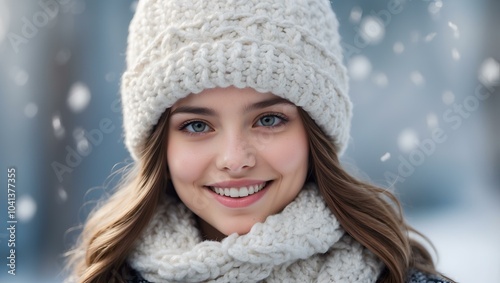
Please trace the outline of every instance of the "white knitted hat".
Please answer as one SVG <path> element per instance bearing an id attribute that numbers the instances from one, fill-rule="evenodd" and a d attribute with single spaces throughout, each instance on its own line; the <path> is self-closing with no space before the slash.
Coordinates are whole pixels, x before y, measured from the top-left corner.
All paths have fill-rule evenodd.
<path id="1" fill-rule="evenodd" d="M 250 87 L 260 92 L 269 92 L 286 99 L 305 110 L 331 139 L 341 155 L 347 146 L 349 135 L 352 106 L 348 96 L 348 81 L 343 61 L 338 30 L 338 22 L 328 0 L 140 0 L 134 17 L 130 24 L 127 53 L 127 68 L 122 78 L 121 90 L 124 121 L 125 143 L 134 159 L 138 159 L 145 142 L 161 115 L 178 100 L 192 93 L 198 93 L 209 88 L 234 86 L 240 88 Z"/>

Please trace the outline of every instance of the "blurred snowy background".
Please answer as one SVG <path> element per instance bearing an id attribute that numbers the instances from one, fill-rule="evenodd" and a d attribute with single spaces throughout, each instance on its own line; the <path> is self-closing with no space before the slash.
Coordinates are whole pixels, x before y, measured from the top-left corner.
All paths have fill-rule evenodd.
<path id="1" fill-rule="evenodd" d="M 439 269 L 460 282 L 500 282 L 500 31 L 500 0 L 457 1 L 412 0 L 350 1 L 331 0 L 339 19 L 346 64 L 351 77 L 351 96 L 355 106 L 351 142 L 343 159 L 344 165 L 360 176 L 380 185 L 393 188 L 402 201 L 409 221 L 431 239 L 437 248 Z M 71 228 L 83 222 L 92 205 L 104 191 L 103 184 L 116 181 L 108 178 L 114 167 L 129 158 L 123 145 L 119 96 L 119 79 L 124 68 L 127 28 L 137 1 L 110 0 L 104 1 L 67 0 L 18 1 L 0 0 L 0 160 L 2 171 L 0 175 L 0 282 L 61 282 L 62 254 L 72 243 L 77 235 Z M 7 221 L 7 170 L 11 165 L 17 168 L 17 186 L 16 277 L 7 273 L 8 240 Z"/>

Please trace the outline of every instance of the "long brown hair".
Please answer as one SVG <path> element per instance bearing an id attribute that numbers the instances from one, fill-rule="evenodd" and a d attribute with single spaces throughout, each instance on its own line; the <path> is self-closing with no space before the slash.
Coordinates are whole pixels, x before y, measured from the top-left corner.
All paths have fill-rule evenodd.
<path id="1" fill-rule="evenodd" d="M 320 128 L 305 111 L 299 108 L 299 112 L 308 136 L 310 152 L 309 159 L 311 173 L 310 180 L 316 183 L 323 198 L 330 209 L 346 232 L 382 260 L 386 267 L 377 282 L 404 282 L 410 270 L 420 270 L 427 273 L 440 275 L 436 270 L 431 254 L 423 245 L 410 237 L 410 232 L 418 235 L 430 243 L 426 237 L 408 225 L 404 219 L 400 203 L 394 195 L 389 191 L 358 180 L 346 172 L 341 166 L 337 154 L 336 148 Z"/>
<path id="2" fill-rule="evenodd" d="M 121 183 L 117 187 L 115 193 L 102 205 L 95 208 L 89 216 L 77 243 L 74 249 L 65 254 L 68 258 L 67 266 L 71 273 L 67 281 L 74 282 L 95 283 L 122 282 L 130 275 L 125 261 L 136 240 L 151 218 L 156 208 L 158 199 L 167 186 L 168 181 L 166 176 L 168 171 L 166 159 L 167 120 L 169 111 L 167 110 L 162 117 L 144 147 L 140 160 L 130 169 L 125 173 Z"/>
<path id="3" fill-rule="evenodd" d="M 383 261 L 386 267 L 378 281 L 383 283 L 403 282 L 410 269 L 417 269 L 432 274 L 438 274 L 433 263 L 431 255 L 424 246 L 410 237 L 410 233 L 420 234 L 405 223 L 399 202 L 389 191 L 357 180 L 342 169 L 334 145 L 304 110 L 299 107 L 299 112 L 305 126 L 309 141 L 310 153 L 309 157 L 310 171 L 309 180 L 316 183 L 323 198 L 345 230 L 349 234 Z M 128 172 L 112 197 L 90 215 L 75 248 L 68 253 L 68 266 L 72 273 L 69 281 L 90 283 L 99 282 L 122 282 L 129 274 L 126 259 L 135 241 L 150 220 L 156 208 L 160 194 L 164 193 L 169 183 L 166 149 L 169 109 L 163 115 L 146 143 L 143 153 L 134 168 Z"/>

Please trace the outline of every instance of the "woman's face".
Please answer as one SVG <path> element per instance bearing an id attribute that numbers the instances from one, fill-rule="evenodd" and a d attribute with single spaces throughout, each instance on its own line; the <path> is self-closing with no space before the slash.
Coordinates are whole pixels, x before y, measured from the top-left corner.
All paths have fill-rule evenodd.
<path id="1" fill-rule="evenodd" d="M 268 216 L 279 212 L 296 197 L 305 182 L 308 165 L 308 143 L 304 126 L 295 105 L 272 94 L 263 94 L 249 88 L 241 89 L 232 87 L 206 90 L 199 94 L 193 94 L 179 101 L 172 107 L 169 121 L 167 159 L 171 179 L 177 193 L 183 203 L 199 217 L 202 230 L 209 239 L 212 230 L 226 235 L 234 233 L 246 234 L 255 223 L 264 221 Z"/>

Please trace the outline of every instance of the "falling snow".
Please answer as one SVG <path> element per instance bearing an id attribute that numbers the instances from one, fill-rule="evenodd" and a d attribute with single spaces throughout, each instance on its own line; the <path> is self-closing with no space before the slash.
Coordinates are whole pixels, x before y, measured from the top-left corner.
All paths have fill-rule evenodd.
<path id="1" fill-rule="evenodd" d="M 372 82 L 377 85 L 381 87 L 384 87 L 388 85 L 388 78 L 386 74 L 381 72 L 374 74 L 372 78 Z"/>
<path id="2" fill-rule="evenodd" d="M 379 159 L 383 162 L 384 162 L 390 159 L 391 158 L 391 154 L 388 152 L 387 152 Z"/>
<path id="3" fill-rule="evenodd" d="M 90 144 L 87 138 L 86 138 L 84 129 L 80 127 L 78 127 L 73 130 L 73 137 L 75 141 L 77 151 L 80 155 L 85 156 L 89 154 Z"/>
<path id="4" fill-rule="evenodd" d="M 361 19 L 362 15 L 362 9 L 358 6 L 354 6 L 356 7 L 353 7 L 350 13 L 350 15 L 349 19 L 351 23 L 359 23 Z"/>
<path id="5" fill-rule="evenodd" d="M 31 118 L 35 117 L 38 112 L 38 106 L 34 103 L 29 103 L 25 106 L 24 111 L 24 113 L 26 117 Z"/>
<path id="6" fill-rule="evenodd" d="M 67 102 L 70 109 L 72 112 L 77 113 L 82 112 L 88 105 L 91 99 L 91 96 L 90 91 L 86 85 L 80 82 L 76 82 L 78 83 L 73 84 L 69 92 L 69 94 Z"/>
<path id="7" fill-rule="evenodd" d="M 66 64 L 69 60 L 71 57 L 71 51 L 68 49 L 62 49 L 58 51 L 55 57 L 55 60 L 57 64 L 62 65 Z"/>
<path id="8" fill-rule="evenodd" d="M 436 1 L 429 4 L 428 9 L 429 13 L 433 15 L 438 14 L 443 6 L 443 2 L 441 1 Z"/>
<path id="9" fill-rule="evenodd" d="M 430 130 L 435 129 L 439 127 L 439 121 L 438 116 L 434 113 L 429 113 L 426 118 L 427 122 L 427 125 Z"/>
<path id="10" fill-rule="evenodd" d="M 459 61 L 461 57 L 461 55 L 459 51 L 455 48 L 453 48 L 451 52 L 452 56 L 452 57 L 455 61 Z"/>
<path id="11" fill-rule="evenodd" d="M 59 187 L 58 192 L 59 199 L 63 202 L 65 202 L 66 201 L 68 197 L 67 193 L 65 189 L 61 187 Z"/>
<path id="12" fill-rule="evenodd" d="M 437 34 L 436 32 L 432 33 L 431 33 L 427 35 L 424 39 L 425 42 L 429 42 L 433 40 Z"/>
<path id="13" fill-rule="evenodd" d="M 371 72 L 372 68 L 371 62 L 369 60 L 366 56 L 362 55 L 358 55 L 351 58 L 348 63 L 348 69 L 351 79 L 356 80 L 363 80 L 367 78 Z"/>
<path id="14" fill-rule="evenodd" d="M 105 76 L 105 80 L 108 82 L 113 82 L 116 78 L 116 74 L 113 72 L 108 72 Z"/>
<path id="15" fill-rule="evenodd" d="M 33 217 L 35 214 L 37 210 L 37 205 L 33 198 L 29 195 L 24 195 L 19 198 L 17 205 L 17 217 L 19 221 L 26 222 L 30 221 Z"/>
<path id="16" fill-rule="evenodd" d="M 461 38 L 460 37 L 460 32 L 456 24 L 455 24 L 450 21 L 449 23 L 448 21 L 448 26 L 452 29 L 453 33 L 453 36 L 457 39 Z"/>
<path id="17" fill-rule="evenodd" d="M 449 105 L 453 104 L 455 100 L 455 96 L 453 92 L 449 91 L 444 91 L 442 95 L 442 102 L 443 100 L 444 104 Z"/>
<path id="18" fill-rule="evenodd" d="M 413 83 L 418 86 L 421 86 L 425 84 L 425 79 L 422 74 L 418 71 L 415 71 L 410 74 L 410 78 Z"/>
<path id="19" fill-rule="evenodd" d="M 23 69 L 19 68 L 15 68 L 13 72 L 14 82 L 19 86 L 25 86 L 29 79 L 29 74 Z"/>
<path id="20" fill-rule="evenodd" d="M 80 155 L 85 156 L 89 154 L 90 145 L 87 139 L 85 138 L 78 140 L 77 145 L 77 150 Z"/>
<path id="21" fill-rule="evenodd" d="M 494 59 L 492 58 L 487 58 L 481 65 L 479 71 L 479 79 L 483 84 L 487 86 L 491 86 L 496 85 L 500 83 L 500 63 Z"/>
<path id="22" fill-rule="evenodd" d="M 57 113 L 56 115 L 53 116 L 52 120 L 52 124 L 56 138 L 60 139 L 64 137 L 65 133 L 65 130 L 63 126 L 62 125 L 60 117 Z"/>
<path id="23" fill-rule="evenodd" d="M 377 44 L 383 40 L 385 33 L 385 28 L 383 23 L 381 19 L 377 17 L 371 16 L 367 16 L 369 17 L 364 18 L 362 22 L 361 23 L 361 36 L 367 43 L 372 44 Z"/>
<path id="24" fill-rule="evenodd" d="M 394 53 L 399 54 L 401 54 L 405 49 L 405 47 L 403 43 L 398 41 L 399 42 L 397 42 L 393 45 L 393 49 Z"/>
<path id="25" fill-rule="evenodd" d="M 80 127 L 76 127 L 73 131 L 73 137 L 75 140 L 79 140 L 83 138 L 85 133 L 84 129 Z"/>
<path id="26" fill-rule="evenodd" d="M 88 155 L 90 147 L 90 144 L 88 140 L 85 136 L 85 132 L 83 128 L 79 127 L 78 127 L 73 130 L 73 137 L 75 141 L 76 145 L 77 152 L 81 155 L 84 156 Z"/>
<path id="27" fill-rule="evenodd" d="M 419 144 L 419 140 L 417 132 L 414 130 L 409 128 L 403 130 L 398 137 L 398 145 L 399 149 L 403 152 L 410 152 L 416 148 Z"/>

